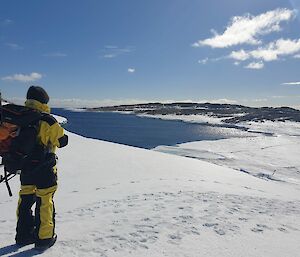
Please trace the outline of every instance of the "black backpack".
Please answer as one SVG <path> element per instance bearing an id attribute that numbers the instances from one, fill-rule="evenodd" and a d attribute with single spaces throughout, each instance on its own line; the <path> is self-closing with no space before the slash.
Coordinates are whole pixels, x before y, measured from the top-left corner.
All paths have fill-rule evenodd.
<path id="1" fill-rule="evenodd" d="M 39 126 L 39 122 L 43 114 L 36 110 L 28 107 L 12 104 L 9 104 L 1 106 L 1 118 L 0 135 L 3 134 L 0 137 L 0 156 L 2 156 L 2 163 L 6 171 L 10 173 L 15 173 L 23 168 L 24 165 L 34 150 L 37 145 L 37 138 Z"/>

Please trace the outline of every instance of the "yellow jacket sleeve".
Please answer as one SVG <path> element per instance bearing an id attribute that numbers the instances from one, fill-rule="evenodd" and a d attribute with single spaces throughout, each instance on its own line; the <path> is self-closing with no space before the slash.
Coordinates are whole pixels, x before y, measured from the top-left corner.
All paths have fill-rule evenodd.
<path id="1" fill-rule="evenodd" d="M 64 147 L 68 142 L 68 137 L 64 134 L 64 130 L 55 119 L 55 118 L 50 115 L 45 116 L 47 117 L 43 117 L 40 123 L 39 133 L 38 137 L 40 141 L 40 143 L 50 148 L 50 151 L 53 152 L 55 151 L 56 147 Z"/>

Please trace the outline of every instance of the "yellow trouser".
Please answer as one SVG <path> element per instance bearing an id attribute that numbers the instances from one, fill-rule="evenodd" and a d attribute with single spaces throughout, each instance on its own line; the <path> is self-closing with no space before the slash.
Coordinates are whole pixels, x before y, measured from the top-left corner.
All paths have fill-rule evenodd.
<path id="1" fill-rule="evenodd" d="M 31 208 L 35 201 L 36 204 L 35 213 L 35 227 L 36 233 L 39 239 L 45 239 L 52 238 L 54 234 L 55 224 L 55 211 L 53 199 L 54 194 L 57 189 L 57 185 L 47 188 L 40 189 L 33 185 L 22 185 L 19 194 L 19 199 L 17 212 L 18 222 L 18 226 L 22 231 L 22 228 L 26 228 L 26 224 L 30 218 L 31 214 Z"/>

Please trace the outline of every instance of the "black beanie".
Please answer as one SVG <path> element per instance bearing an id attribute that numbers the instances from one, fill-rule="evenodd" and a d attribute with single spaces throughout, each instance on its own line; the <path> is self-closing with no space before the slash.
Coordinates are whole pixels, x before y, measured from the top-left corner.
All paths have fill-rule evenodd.
<path id="1" fill-rule="evenodd" d="M 38 101 L 43 104 L 47 104 L 49 101 L 49 97 L 47 93 L 42 87 L 36 86 L 32 86 L 28 89 L 26 98 Z"/>

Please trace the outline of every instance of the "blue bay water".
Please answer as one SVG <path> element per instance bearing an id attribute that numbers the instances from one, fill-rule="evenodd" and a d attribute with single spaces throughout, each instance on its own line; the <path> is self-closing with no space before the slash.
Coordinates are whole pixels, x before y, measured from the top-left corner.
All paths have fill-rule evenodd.
<path id="1" fill-rule="evenodd" d="M 141 117 L 131 114 L 125 114 L 110 112 L 78 112 L 62 109 L 57 109 L 53 108 L 52 113 L 62 116 L 68 119 L 68 122 L 65 127 L 68 131 L 90 138 L 98 139 L 127 145 L 150 149 L 160 145 L 173 145 L 181 143 L 204 140 L 214 140 L 228 138 L 233 136 L 231 132 L 230 136 L 229 136 L 225 128 L 214 127 L 198 124 L 189 123 L 173 120 L 163 120 L 151 118 Z"/>

